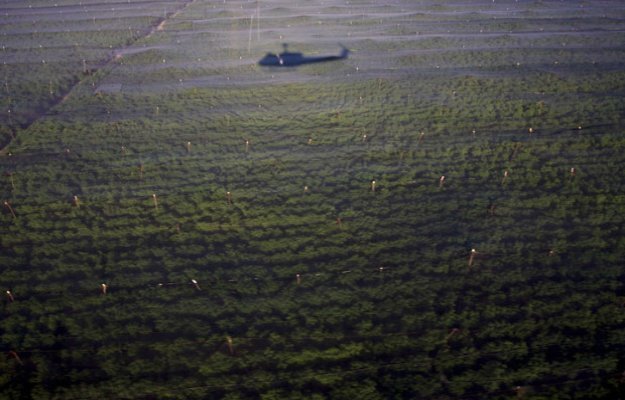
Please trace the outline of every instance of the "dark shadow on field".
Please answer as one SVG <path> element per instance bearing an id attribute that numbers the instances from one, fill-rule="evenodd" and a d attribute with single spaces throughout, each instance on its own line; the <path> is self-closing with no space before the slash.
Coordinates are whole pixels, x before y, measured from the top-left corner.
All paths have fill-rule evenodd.
<path id="1" fill-rule="evenodd" d="M 288 43 L 283 43 L 283 52 L 279 54 L 268 53 L 257 63 L 262 66 L 283 67 L 294 67 L 306 64 L 334 61 L 348 58 L 349 50 L 341 45 L 342 49 L 339 55 L 323 56 L 306 56 L 302 53 L 296 52 L 288 52 Z"/>

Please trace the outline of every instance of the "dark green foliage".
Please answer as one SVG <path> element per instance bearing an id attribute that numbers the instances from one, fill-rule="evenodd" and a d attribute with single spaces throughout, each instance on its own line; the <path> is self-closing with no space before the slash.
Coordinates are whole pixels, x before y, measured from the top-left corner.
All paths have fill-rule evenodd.
<path id="1" fill-rule="evenodd" d="M 281 73 L 256 69 L 256 54 L 247 54 L 248 39 L 260 53 L 277 41 L 248 30 L 255 5 L 159 2 L 131 12 L 120 26 L 113 15 L 72 19 L 76 32 L 62 32 L 54 13 L 35 1 L 55 35 L 22 34 L 9 37 L 20 56 L 39 57 L 69 39 L 81 44 L 44 68 L 35 61 L 9 61 L 4 73 L 16 77 L 23 63 L 33 70 L 1 104 L 21 109 L 11 122 L 2 118 L 0 140 L 11 141 L 0 160 L 2 201 L 7 201 L 0 214 L 0 279 L 3 298 L 0 323 L 0 392 L 7 399 L 346 399 L 511 399 L 612 399 L 622 397 L 625 350 L 625 288 L 623 284 L 625 183 L 618 167 L 625 164 L 625 75 L 622 66 L 623 30 L 622 9 L 609 2 L 598 8 L 571 8 L 546 2 L 516 5 L 515 18 L 492 18 L 477 5 L 405 3 L 410 12 L 365 1 L 323 6 L 319 17 L 262 4 L 262 29 L 349 32 L 353 57 L 336 64 L 316 65 Z M 91 48 L 99 69 L 82 75 L 79 49 Z M 122 2 L 104 1 L 83 6 L 131 7 Z M 126 46 L 128 51 L 116 59 L 108 51 Z M 11 30 L 30 30 L 28 23 L 16 21 Z M 86 25 L 109 26 L 97 36 Z M 53 93 L 70 94 L 62 100 L 48 94 L 50 79 Z M 300 45 L 306 53 L 320 49 L 311 43 Z M 72 1 L 60 2 L 59 7 L 79 8 Z M 163 30 L 151 30 L 164 16 Z M 381 30 L 373 41 L 370 30 Z"/>

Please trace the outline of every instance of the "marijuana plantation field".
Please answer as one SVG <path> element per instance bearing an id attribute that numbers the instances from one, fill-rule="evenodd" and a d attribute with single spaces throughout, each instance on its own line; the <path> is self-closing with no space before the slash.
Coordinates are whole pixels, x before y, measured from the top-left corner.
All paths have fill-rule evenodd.
<path id="1" fill-rule="evenodd" d="M 616 0 L 595 1 L 273 0 L 249 1 L 169 0 L 4 0 L 0 12 L 0 144 L 0 290 L 0 399 L 614 399 L 625 397 L 625 181 L 625 4 Z M 341 44 L 352 50 L 347 60 L 280 69 L 259 67 L 256 62 L 268 52 L 281 52 L 283 42 L 309 56 L 339 54 Z"/>

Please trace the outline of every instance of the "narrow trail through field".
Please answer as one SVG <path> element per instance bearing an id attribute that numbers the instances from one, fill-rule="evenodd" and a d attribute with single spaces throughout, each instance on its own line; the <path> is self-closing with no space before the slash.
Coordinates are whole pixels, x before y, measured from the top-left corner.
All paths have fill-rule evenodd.
<path id="1" fill-rule="evenodd" d="M 94 66 L 91 70 L 92 74 L 99 70 L 108 66 L 114 68 L 114 64 L 124 53 L 123 49 L 131 48 L 134 44 L 143 39 L 151 37 L 156 32 L 164 30 L 166 23 L 196 1 L 197 0 L 186 0 L 173 10 L 157 20 L 147 28 L 129 44 L 117 48 L 113 48 L 109 55 Z M 66 101 L 72 91 L 86 79 L 87 75 L 80 78 L 76 78 L 68 88 L 62 92 L 50 103 L 48 107 L 42 110 L 20 126 L 20 130 L 26 130 L 60 104 Z M 11 127 L 11 137 L 8 142 L 0 144 L 0 156 L 7 156 L 10 145 L 17 139 L 18 130 Z"/>

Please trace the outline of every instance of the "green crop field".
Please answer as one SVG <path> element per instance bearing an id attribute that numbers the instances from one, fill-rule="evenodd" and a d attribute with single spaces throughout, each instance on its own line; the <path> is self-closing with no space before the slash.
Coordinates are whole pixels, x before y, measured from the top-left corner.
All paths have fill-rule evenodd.
<path id="1" fill-rule="evenodd" d="M 5 0 L 0 8 L 0 265 L 0 399 L 616 399 L 625 397 L 625 6 L 621 1 L 405 0 L 122 0 Z M 343 45 L 351 51 L 347 59 L 290 68 L 262 67 L 256 63 L 268 52 L 281 52 L 283 43 L 308 56 L 338 55 Z"/>

